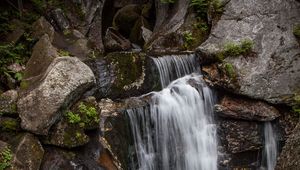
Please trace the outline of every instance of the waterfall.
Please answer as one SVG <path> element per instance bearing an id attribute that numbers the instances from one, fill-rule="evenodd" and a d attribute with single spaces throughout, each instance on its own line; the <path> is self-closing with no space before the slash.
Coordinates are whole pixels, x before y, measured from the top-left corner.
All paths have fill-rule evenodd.
<path id="1" fill-rule="evenodd" d="M 162 87 L 167 87 L 167 85 L 169 85 L 171 81 L 196 71 L 197 69 L 197 61 L 195 55 L 196 54 L 184 54 L 182 55 L 168 55 L 163 57 L 153 58 L 152 59 L 154 62 L 159 71 L 160 77 L 160 79 Z"/>
<path id="2" fill-rule="evenodd" d="M 217 170 L 217 151 L 216 126 L 213 122 L 213 97 L 212 92 L 203 80 L 201 74 L 191 74 L 175 80 L 160 92 L 153 92 L 145 95 L 150 96 L 149 107 L 134 108 L 127 110 L 130 122 L 134 143 L 134 149 L 137 157 L 132 160 L 131 169 L 146 170 Z M 165 58 L 160 58 L 154 59 L 160 71 L 162 83 L 166 83 L 171 80 L 170 75 L 173 77 L 178 77 L 196 70 L 196 68 L 191 61 L 194 60 L 194 55 L 180 58 L 173 56 L 168 56 Z M 175 68 L 176 72 L 169 72 L 173 69 L 171 67 Z M 176 74 L 175 76 L 170 73 Z"/>
<path id="3" fill-rule="evenodd" d="M 275 169 L 277 154 L 277 141 L 276 136 L 273 129 L 272 125 L 270 122 L 266 122 L 264 125 L 264 138 L 265 144 L 263 154 L 263 160 L 264 168 L 261 169 L 264 169 L 269 170 L 273 170 Z"/>

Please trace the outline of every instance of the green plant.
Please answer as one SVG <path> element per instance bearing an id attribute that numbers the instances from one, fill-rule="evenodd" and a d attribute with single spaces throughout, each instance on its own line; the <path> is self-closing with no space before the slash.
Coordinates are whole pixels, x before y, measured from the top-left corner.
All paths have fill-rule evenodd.
<path id="1" fill-rule="evenodd" d="M 245 39 L 241 41 L 241 43 L 228 42 L 224 44 L 223 50 L 217 54 L 217 56 L 221 62 L 225 57 L 233 56 L 232 57 L 240 56 L 238 55 L 244 55 L 250 52 L 251 52 L 252 49 L 254 44 L 253 44 L 252 40 L 248 39 Z"/>
<path id="2" fill-rule="evenodd" d="M 207 18 L 207 13 L 209 2 L 209 0 L 191 0 L 190 5 L 192 7 L 193 7 L 198 17 L 205 19 Z"/>
<path id="3" fill-rule="evenodd" d="M 199 29 L 204 32 L 208 30 L 209 29 L 207 24 L 202 22 L 197 22 L 199 23 L 194 24 L 194 27 L 198 29 Z"/>
<path id="4" fill-rule="evenodd" d="M 184 46 L 186 49 L 190 47 L 193 43 L 195 40 L 195 39 L 192 34 L 191 32 L 187 31 L 186 30 L 183 34 L 184 42 Z"/>
<path id="5" fill-rule="evenodd" d="M 294 97 L 294 103 L 295 103 L 293 107 L 292 108 L 293 112 L 300 114 L 300 95 L 297 95 L 297 93 Z"/>
<path id="6" fill-rule="evenodd" d="M 89 123 L 94 122 L 99 123 L 100 119 L 99 120 L 98 114 L 96 108 L 91 106 L 87 106 L 82 102 L 81 102 L 78 107 L 79 111 L 80 112 L 85 115 L 86 115 L 86 118 L 84 119 L 84 123 L 88 124 Z"/>
<path id="7" fill-rule="evenodd" d="M 236 78 L 236 75 L 235 70 L 232 64 L 228 63 L 225 63 L 224 66 L 226 72 L 226 76 L 227 74 L 229 78 L 234 79 Z"/>
<path id="8" fill-rule="evenodd" d="M 299 24 L 295 26 L 293 30 L 293 34 L 298 38 L 300 38 L 300 24 Z"/>
<path id="9" fill-rule="evenodd" d="M 0 154 L 0 170 L 4 170 L 9 167 L 11 166 L 11 161 L 13 156 L 11 151 L 9 147 L 5 147 L 1 153 Z"/>
<path id="10" fill-rule="evenodd" d="M 212 6 L 215 12 L 220 13 L 224 12 L 223 11 L 223 6 L 221 1 L 219 0 L 212 0 L 211 3 Z"/>
<path id="11" fill-rule="evenodd" d="M 67 111 L 66 114 L 65 114 L 67 118 L 69 123 L 74 124 L 80 123 L 81 121 L 81 119 L 79 115 L 70 111 Z"/>

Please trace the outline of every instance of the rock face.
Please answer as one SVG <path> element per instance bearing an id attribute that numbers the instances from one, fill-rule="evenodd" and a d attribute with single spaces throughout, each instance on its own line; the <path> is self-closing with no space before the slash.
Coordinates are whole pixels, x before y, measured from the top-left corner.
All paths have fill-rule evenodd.
<path id="1" fill-rule="evenodd" d="M 21 169 L 38 170 L 40 167 L 43 158 L 44 152 L 44 150 L 38 139 L 34 136 L 31 134 L 27 133 L 20 136 L 17 136 L 15 140 L 16 144 L 16 146 L 12 147 L 16 149 L 13 151 L 14 155 L 12 161 L 12 169 Z"/>
<path id="2" fill-rule="evenodd" d="M 35 20 L 35 23 L 33 23 L 33 32 L 32 36 L 35 38 L 39 38 L 43 36 L 45 34 L 47 34 L 49 36 L 50 42 L 52 42 L 54 37 L 54 29 L 50 23 L 43 17 L 39 18 L 36 22 Z"/>
<path id="3" fill-rule="evenodd" d="M 280 116 L 279 112 L 273 107 L 269 105 L 264 102 L 247 99 L 241 99 L 243 98 L 225 96 L 218 105 L 215 106 L 215 109 L 219 116 L 230 118 L 239 119 L 241 119 L 253 121 L 271 121 Z"/>
<path id="4" fill-rule="evenodd" d="M 29 91 L 22 95 L 18 102 L 18 108 L 20 112 L 21 124 L 22 128 L 23 128 L 37 134 L 46 135 L 49 129 L 61 116 L 60 111 L 68 106 L 71 102 L 75 100 L 95 83 L 94 75 L 88 66 L 81 62 L 79 59 L 70 57 L 59 57 L 54 59 L 48 68 L 43 76 L 43 80 L 39 82 L 37 86 L 33 89 Z"/>
<path id="5" fill-rule="evenodd" d="M 296 169 L 299 169 L 300 163 L 300 125 L 298 122 L 298 124 L 291 134 L 286 142 L 285 146 L 283 148 L 278 161 L 277 163 L 276 170 Z"/>
<path id="6" fill-rule="evenodd" d="M 262 1 L 258 0 L 248 1 L 231 0 L 224 8 L 224 13 L 216 25 L 213 26 L 212 31 L 208 39 L 198 49 L 199 54 L 212 57 L 221 50 L 225 43 L 229 41 L 240 41 L 246 38 L 250 38 L 254 43 L 254 48 L 255 56 L 250 56 L 228 57 L 223 61 L 232 64 L 238 76 L 238 83 L 240 87 L 234 90 L 237 93 L 249 96 L 255 98 L 262 99 L 272 103 L 291 103 L 295 94 L 299 93 L 300 69 L 300 62 L 299 57 L 300 53 L 300 49 L 295 36 L 293 34 L 294 25 L 300 22 L 300 3 L 294 0 Z"/>
<path id="7" fill-rule="evenodd" d="M 33 51 L 31 56 L 29 60 L 26 65 L 26 68 L 24 72 L 24 79 L 21 85 L 23 87 L 21 88 L 31 89 L 35 85 L 37 81 L 43 78 L 43 75 L 53 60 L 59 56 L 55 48 L 52 46 L 51 41 L 48 35 L 46 34 L 45 33 L 35 45 L 33 48 Z"/>
<path id="8" fill-rule="evenodd" d="M 220 141 L 219 146 L 223 149 L 219 150 L 220 153 L 219 158 L 219 166 L 225 169 L 229 167 L 232 168 L 236 167 L 243 168 L 252 168 L 256 169 L 260 165 L 259 159 L 260 161 L 259 155 L 263 146 L 263 138 L 262 129 L 263 127 L 261 123 L 255 122 L 234 120 L 222 119 L 218 119 L 218 136 Z"/>

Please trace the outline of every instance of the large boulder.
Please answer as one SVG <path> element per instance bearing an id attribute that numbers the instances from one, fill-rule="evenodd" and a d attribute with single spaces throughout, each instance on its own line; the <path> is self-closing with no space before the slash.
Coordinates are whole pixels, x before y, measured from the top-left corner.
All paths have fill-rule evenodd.
<path id="1" fill-rule="evenodd" d="M 299 69 L 300 65 L 299 54 L 300 56 L 300 48 L 295 36 L 293 34 L 293 29 L 296 24 L 300 22 L 300 12 L 299 14 L 300 3 L 294 0 L 262 1 L 258 0 L 248 1 L 231 0 L 224 8 L 224 13 L 213 28 L 209 37 L 198 49 L 199 54 L 211 58 L 215 57 L 222 49 L 227 42 L 233 41 L 237 42 L 247 38 L 251 39 L 254 43 L 254 47 L 252 55 L 235 57 L 231 56 L 227 57 L 223 62 L 231 64 L 237 75 L 237 80 L 239 87 L 232 90 L 237 93 L 249 96 L 253 98 L 262 99 L 272 103 L 292 103 L 294 95 L 299 93 L 300 73 Z"/>
<path id="2" fill-rule="evenodd" d="M 68 106 L 71 102 L 75 100 L 81 95 L 95 83 L 95 78 L 93 73 L 88 66 L 83 63 L 79 59 L 71 57 L 59 57 L 54 59 L 47 69 L 42 79 L 32 90 L 28 90 L 23 93 L 18 102 L 18 107 L 19 113 L 21 120 L 21 126 L 25 129 L 34 133 L 42 135 L 46 135 L 49 129 L 61 116 L 60 112 Z"/>
<path id="3" fill-rule="evenodd" d="M 279 112 L 275 107 L 271 106 L 264 102 L 247 99 L 240 98 L 236 97 L 224 96 L 226 97 L 223 97 L 219 104 L 215 105 L 215 109 L 219 116 L 236 119 L 241 119 L 253 121 L 253 120 L 260 121 L 271 121 L 280 116 Z"/>

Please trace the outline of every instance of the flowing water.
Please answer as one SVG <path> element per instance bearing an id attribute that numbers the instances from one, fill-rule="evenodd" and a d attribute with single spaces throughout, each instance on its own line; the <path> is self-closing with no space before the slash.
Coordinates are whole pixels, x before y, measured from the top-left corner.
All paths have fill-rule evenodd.
<path id="1" fill-rule="evenodd" d="M 264 125 L 264 138 L 265 144 L 263 154 L 263 160 L 264 168 L 261 169 L 264 169 L 269 170 L 273 170 L 275 169 L 277 154 L 277 142 L 276 135 L 274 131 L 271 123 L 270 122 L 266 122 Z"/>
<path id="2" fill-rule="evenodd" d="M 176 79 L 196 71 L 197 69 L 197 63 L 196 59 L 195 54 L 184 54 L 182 55 L 168 55 L 163 57 L 153 58 L 152 58 L 155 64 L 159 71 L 160 77 L 160 79 L 162 87 L 167 87 L 170 83 L 172 81 Z"/>
<path id="3" fill-rule="evenodd" d="M 131 169 L 146 170 L 217 170 L 217 151 L 216 128 L 212 118 L 213 112 L 213 96 L 210 88 L 206 86 L 200 74 L 193 74 L 185 76 L 174 81 L 160 92 L 153 92 L 147 95 L 151 96 L 149 103 L 149 107 L 136 108 L 127 110 L 130 121 L 133 136 L 136 155 L 136 160 L 134 160 Z M 168 56 L 165 58 L 154 59 L 160 71 L 162 84 L 171 81 L 170 76 L 174 77 L 178 77 L 196 70 L 196 68 L 191 61 L 195 57 L 191 55 L 183 58 L 179 58 L 174 56 Z M 178 69 L 172 76 L 171 67 Z"/>

